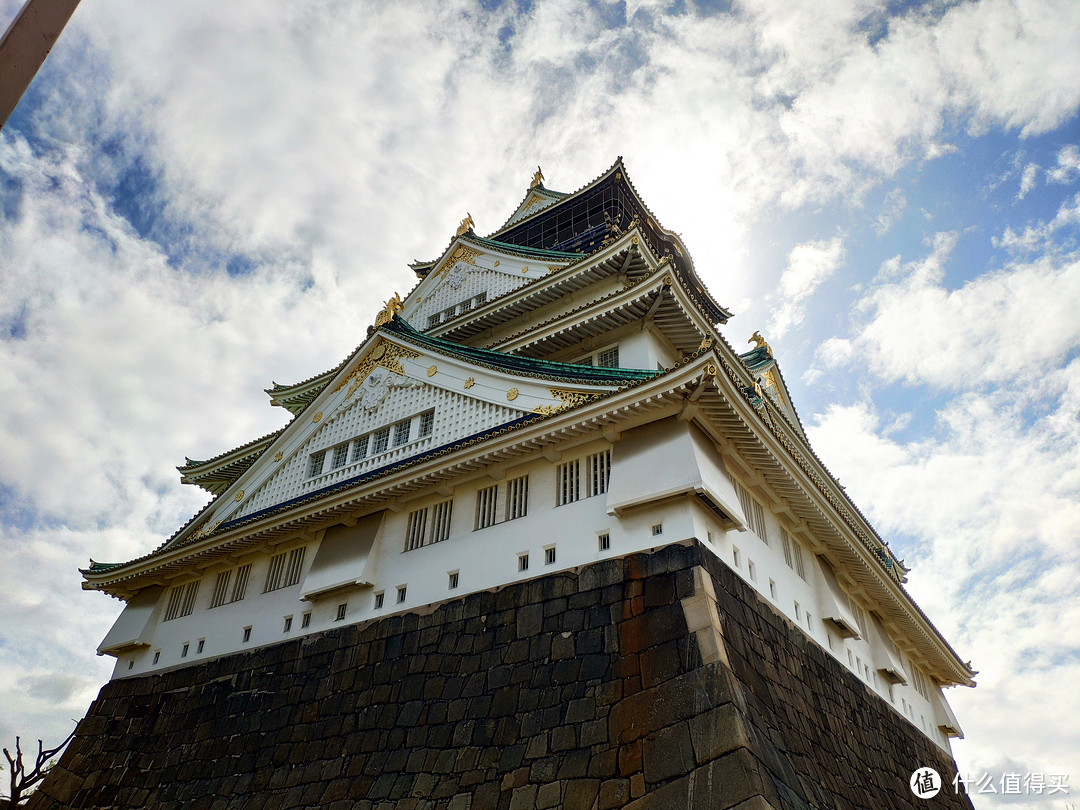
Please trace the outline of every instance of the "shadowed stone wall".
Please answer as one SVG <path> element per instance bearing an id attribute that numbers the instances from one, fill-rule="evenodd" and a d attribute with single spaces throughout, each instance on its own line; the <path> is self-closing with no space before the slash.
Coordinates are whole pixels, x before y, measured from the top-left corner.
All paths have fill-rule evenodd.
<path id="1" fill-rule="evenodd" d="M 786 810 L 790 808 L 919 808 L 906 782 L 917 765 L 933 766 L 950 782 L 956 770 L 952 761 L 850 673 L 769 606 L 697 542 L 597 564 L 449 602 L 428 613 L 397 615 L 154 675 L 112 681 L 103 687 L 66 752 L 29 805 L 36 810 L 51 808 L 329 808 L 335 810 L 590 808 Z M 934 800 L 936 807 L 971 808 L 948 788 Z"/>

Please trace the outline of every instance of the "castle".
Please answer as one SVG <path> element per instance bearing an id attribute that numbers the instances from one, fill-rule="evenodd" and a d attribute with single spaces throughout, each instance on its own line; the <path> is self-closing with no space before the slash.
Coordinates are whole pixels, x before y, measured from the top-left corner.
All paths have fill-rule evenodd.
<path id="1" fill-rule="evenodd" d="M 735 807 L 909 806 L 908 775 L 923 764 L 954 774 L 948 739 L 962 735 L 942 688 L 973 683 L 974 674 L 905 592 L 905 568 L 811 450 L 771 348 L 756 332 L 749 351 L 737 352 L 719 330 L 731 316 L 706 290 L 683 243 L 645 207 L 621 160 L 573 194 L 548 190 L 538 169 L 519 206 L 496 232 L 481 238 L 468 216 L 437 259 L 411 264 L 419 281 L 407 295 L 390 297 L 360 346 L 337 367 L 301 382 L 267 389 L 272 402 L 292 415 L 284 428 L 216 457 L 180 466 L 182 480 L 212 492 L 213 500 L 153 553 L 121 564 L 90 563 L 83 587 L 121 598 L 127 605 L 97 651 L 117 658 L 114 673 L 40 797 L 41 806 L 241 806 L 255 795 L 267 807 Z M 326 743 L 301 755 L 280 736 L 289 726 Z M 276 786 L 257 774 L 271 765 L 283 774 Z"/>

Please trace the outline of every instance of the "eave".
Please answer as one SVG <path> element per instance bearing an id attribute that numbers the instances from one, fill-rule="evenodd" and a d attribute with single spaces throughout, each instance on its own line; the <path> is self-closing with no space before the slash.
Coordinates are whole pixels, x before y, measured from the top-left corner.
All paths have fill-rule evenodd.
<path id="1" fill-rule="evenodd" d="M 274 383 L 273 387 L 264 391 L 271 397 L 271 405 L 285 408 L 295 415 L 303 411 L 340 369 L 340 366 L 312 377 L 299 383 L 285 386 Z"/>
<path id="2" fill-rule="evenodd" d="M 273 432 L 206 461 L 193 461 L 189 459 L 187 464 L 176 468 L 181 474 L 181 482 L 185 484 L 194 484 L 216 495 L 224 491 L 257 460 L 281 433 L 283 429 Z"/>
<path id="3" fill-rule="evenodd" d="M 636 281 L 649 273 L 658 265 L 659 261 L 640 250 L 636 232 L 628 232 L 618 239 L 574 263 L 543 278 L 491 300 L 483 306 L 445 322 L 425 333 L 461 343 L 468 342 L 481 342 L 496 329 L 521 318 L 543 307 L 552 305 L 569 295 L 573 295 L 601 281 L 620 274 L 629 281 Z"/>
<path id="4" fill-rule="evenodd" d="M 764 418 L 720 345 L 698 351 L 675 369 L 566 410 L 548 415 L 532 415 L 469 440 L 370 474 L 267 513 L 254 515 L 223 527 L 211 534 L 104 571 L 84 570 L 84 589 L 101 590 L 122 598 L 152 582 L 158 583 L 258 547 L 267 548 L 295 536 L 313 536 L 318 529 L 382 508 L 396 508 L 411 495 L 472 475 L 494 464 L 510 464 L 521 457 L 606 431 L 618 431 L 679 413 L 701 425 L 729 461 L 740 466 L 754 489 L 768 497 L 806 541 L 831 561 L 853 590 L 871 602 L 898 644 L 941 684 L 972 684 L 973 671 L 964 664 L 883 563 L 857 512 L 844 492 L 800 439 L 775 422 Z M 694 403 L 689 394 L 707 383 Z"/>

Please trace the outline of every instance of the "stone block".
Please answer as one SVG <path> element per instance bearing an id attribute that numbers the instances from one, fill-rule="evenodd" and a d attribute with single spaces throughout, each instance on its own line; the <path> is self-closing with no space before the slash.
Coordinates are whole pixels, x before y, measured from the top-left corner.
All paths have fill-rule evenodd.
<path id="1" fill-rule="evenodd" d="M 646 736 L 643 741 L 643 768 L 647 784 L 658 784 L 690 772 L 696 767 L 688 724 L 683 721 L 674 725 L 663 728 Z"/>

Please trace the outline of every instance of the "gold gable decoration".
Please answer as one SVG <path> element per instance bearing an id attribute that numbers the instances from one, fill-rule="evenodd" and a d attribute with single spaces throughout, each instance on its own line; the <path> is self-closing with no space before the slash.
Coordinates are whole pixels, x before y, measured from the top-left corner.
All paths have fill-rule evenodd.
<path id="1" fill-rule="evenodd" d="M 401 363 L 401 359 L 414 359 L 420 357 L 420 353 L 380 338 L 368 353 L 364 355 L 356 365 L 334 390 L 338 391 L 351 382 L 350 387 L 346 395 L 346 400 L 352 395 L 376 367 L 381 367 L 398 374 L 404 375 L 405 371 Z"/>
<path id="2" fill-rule="evenodd" d="M 384 307 L 377 316 L 375 322 L 375 326 L 378 327 L 390 322 L 395 314 L 403 310 L 403 303 L 400 297 L 399 293 L 395 292 L 393 296 L 385 302 Z"/>

